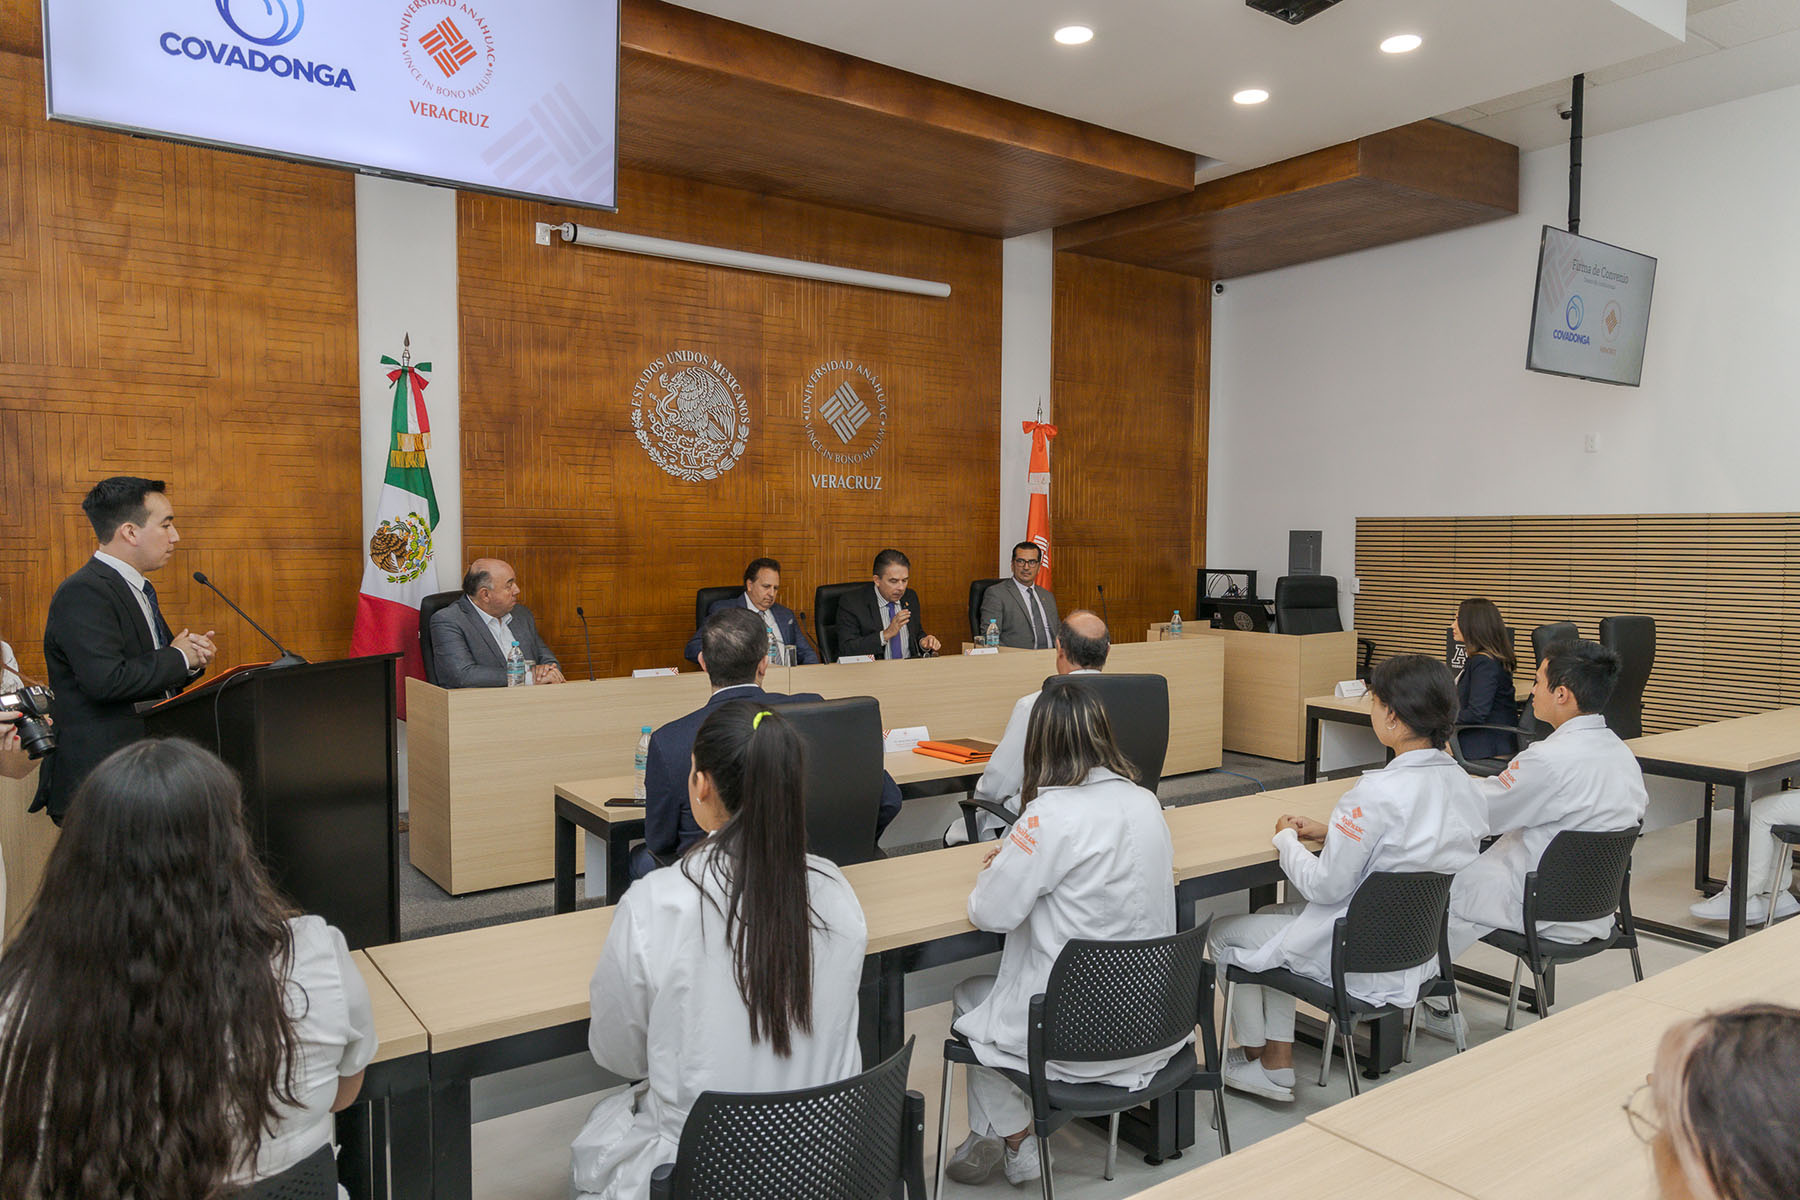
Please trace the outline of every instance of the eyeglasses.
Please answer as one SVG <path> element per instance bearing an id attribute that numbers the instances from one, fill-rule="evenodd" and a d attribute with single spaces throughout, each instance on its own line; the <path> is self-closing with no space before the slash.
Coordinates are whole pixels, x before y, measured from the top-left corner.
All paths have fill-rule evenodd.
<path id="1" fill-rule="evenodd" d="M 1029 565 L 1036 566 L 1041 561 L 1037 558 L 1033 558 L 1013 557 L 1012 562 L 1016 565 Z"/>
<path id="2" fill-rule="evenodd" d="M 1646 1144 L 1652 1143 L 1661 1131 L 1661 1126 L 1652 1112 L 1654 1101 L 1650 1082 L 1646 1081 L 1635 1089 L 1622 1106 L 1633 1135 Z"/>

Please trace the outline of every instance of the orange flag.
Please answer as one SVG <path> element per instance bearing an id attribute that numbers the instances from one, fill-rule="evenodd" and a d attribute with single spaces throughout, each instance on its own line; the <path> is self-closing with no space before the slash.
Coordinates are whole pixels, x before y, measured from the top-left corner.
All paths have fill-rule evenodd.
<path id="1" fill-rule="evenodd" d="M 1032 448 L 1028 468 L 1028 484 L 1029 504 L 1026 537 L 1040 548 L 1042 564 L 1035 582 L 1048 590 L 1051 586 L 1052 559 L 1050 533 L 1050 516 L 1048 498 L 1050 477 L 1049 462 L 1049 441 L 1057 435 L 1056 426 L 1047 423 L 1027 421 L 1023 423 L 1023 431 L 1032 436 Z"/>

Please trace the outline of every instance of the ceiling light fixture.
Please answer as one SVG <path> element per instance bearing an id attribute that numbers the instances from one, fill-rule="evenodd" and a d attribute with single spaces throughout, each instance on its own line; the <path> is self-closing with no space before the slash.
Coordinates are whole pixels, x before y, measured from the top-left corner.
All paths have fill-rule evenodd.
<path id="1" fill-rule="evenodd" d="M 1058 43 L 1071 46 L 1084 44 L 1092 40 L 1094 34 L 1092 28 L 1081 25 L 1071 25 L 1057 29 L 1053 36 Z"/>
<path id="2" fill-rule="evenodd" d="M 1256 105 L 1264 102 L 1269 98 L 1269 94 L 1266 90 L 1254 88 L 1239 91 L 1232 96 L 1234 102 L 1240 105 Z"/>
<path id="3" fill-rule="evenodd" d="M 1388 54 L 1401 54 L 1410 52 L 1422 46 L 1422 38 L 1418 35 L 1409 33 L 1396 35 L 1388 38 L 1380 43 L 1380 50 Z"/>

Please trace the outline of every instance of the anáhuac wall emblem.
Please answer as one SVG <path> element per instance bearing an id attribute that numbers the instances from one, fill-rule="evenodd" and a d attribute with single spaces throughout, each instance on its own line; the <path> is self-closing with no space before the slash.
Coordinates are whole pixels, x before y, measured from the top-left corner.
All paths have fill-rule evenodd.
<path id="1" fill-rule="evenodd" d="M 886 394 L 878 376 L 864 365 L 848 360 L 831 360 L 815 368 L 808 377 L 802 400 L 802 412 L 809 441 L 816 452 L 838 463 L 853 465 L 865 462 L 879 450 L 885 438 L 888 416 Z"/>
<path id="2" fill-rule="evenodd" d="M 632 393 L 632 421 L 636 436 L 653 462 L 671 475 L 690 481 L 713 480 L 731 469 L 745 453 L 750 432 L 748 404 L 737 378 L 719 360 L 701 352 L 675 351 L 656 359 L 641 373 Z"/>

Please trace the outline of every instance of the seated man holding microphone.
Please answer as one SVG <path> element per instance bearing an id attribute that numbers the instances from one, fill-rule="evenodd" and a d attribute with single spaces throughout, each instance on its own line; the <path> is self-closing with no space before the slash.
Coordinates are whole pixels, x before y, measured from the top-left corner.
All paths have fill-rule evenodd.
<path id="1" fill-rule="evenodd" d="M 839 657 L 865 655 L 883 659 L 906 659 L 939 652 L 939 639 L 924 632 L 918 596 L 909 586 L 910 562 L 904 553 L 892 548 L 882 550 L 873 561 L 873 588 L 844 597 L 840 604 L 837 623 Z"/>

